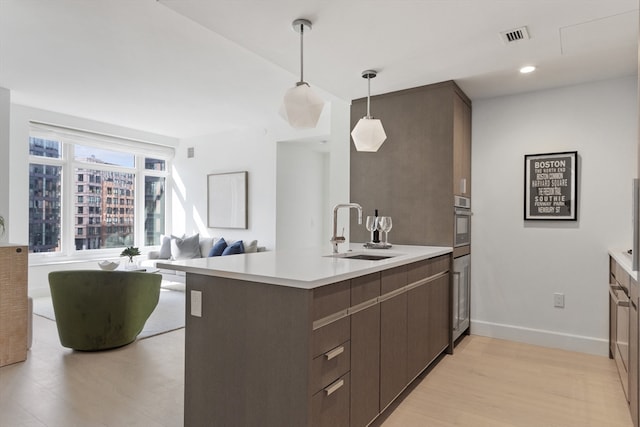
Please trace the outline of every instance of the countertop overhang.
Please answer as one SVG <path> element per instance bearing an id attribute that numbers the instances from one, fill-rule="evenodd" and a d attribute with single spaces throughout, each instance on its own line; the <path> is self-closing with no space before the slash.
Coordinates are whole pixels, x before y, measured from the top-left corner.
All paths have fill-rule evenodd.
<path id="1" fill-rule="evenodd" d="M 632 261 L 631 256 L 626 250 L 618 249 L 609 249 L 608 254 L 614 258 L 617 263 L 624 268 L 624 269 L 633 279 L 637 281 L 638 277 L 637 272 L 632 270 Z"/>
<path id="2" fill-rule="evenodd" d="M 447 254 L 452 253 L 453 247 L 429 246 L 395 245 L 390 249 L 366 249 L 360 244 L 352 243 L 347 251 L 342 247 L 341 253 L 354 252 L 389 256 L 393 257 L 375 261 L 332 257 L 331 249 L 325 247 L 276 251 L 269 251 L 228 256 L 202 258 L 172 261 L 168 263 L 157 262 L 157 268 L 183 271 L 189 273 L 264 283 L 306 289 L 311 289 L 340 281 Z"/>

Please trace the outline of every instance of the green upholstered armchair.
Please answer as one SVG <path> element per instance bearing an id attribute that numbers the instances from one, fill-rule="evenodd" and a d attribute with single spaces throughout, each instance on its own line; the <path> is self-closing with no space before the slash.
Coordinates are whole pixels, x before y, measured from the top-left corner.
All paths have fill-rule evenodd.
<path id="1" fill-rule="evenodd" d="M 59 336 L 62 346 L 77 350 L 90 351 L 109 349 L 126 345 L 134 341 L 158 303 L 162 276 L 158 274 L 128 271 L 78 270 L 50 272 L 48 277 Z"/>

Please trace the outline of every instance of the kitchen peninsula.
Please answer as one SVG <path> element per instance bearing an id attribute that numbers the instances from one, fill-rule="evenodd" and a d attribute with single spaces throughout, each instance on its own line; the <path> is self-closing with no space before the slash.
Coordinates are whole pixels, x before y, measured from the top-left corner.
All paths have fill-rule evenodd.
<path id="1" fill-rule="evenodd" d="M 332 255 L 329 248 L 276 251 L 171 262 L 170 268 L 185 271 L 187 296 L 185 342 L 185 426 L 216 425 L 252 426 L 365 426 L 378 416 L 417 376 L 443 352 L 453 348 L 451 329 L 451 247 L 395 246 L 389 250 L 365 249 L 354 243 L 349 252 Z"/>

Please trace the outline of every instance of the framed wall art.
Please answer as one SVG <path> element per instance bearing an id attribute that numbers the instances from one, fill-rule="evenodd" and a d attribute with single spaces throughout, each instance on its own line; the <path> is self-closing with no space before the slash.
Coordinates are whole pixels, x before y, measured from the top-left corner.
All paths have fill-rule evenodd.
<path id="1" fill-rule="evenodd" d="M 247 171 L 230 173 L 210 174 L 207 176 L 208 180 L 207 186 L 208 196 L 207 200 L 208 204 L 208 227 L 213 228 L 234 228 L 247 229 Z"/>
<path id="2" fill-rule="evenodd" d="M 577 151 L 525 155 L 525 181 L 524 220 L 560 220 L 577 221 L 577 184 L 578 156 Z"/>

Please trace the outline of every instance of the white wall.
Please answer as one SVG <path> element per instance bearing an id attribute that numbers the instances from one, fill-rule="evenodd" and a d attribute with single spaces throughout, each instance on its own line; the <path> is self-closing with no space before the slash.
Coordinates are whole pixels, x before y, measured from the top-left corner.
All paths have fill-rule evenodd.
<path id="1" fill-rule="evenodd" d="M 10 135 L 9 131 L 10 127 L 10 91 L 4 88 L 0 88 L 0 183 L 9 183 L 10 177 Z M 5 221 L 5 226 L 9 226 L 9 212 L 10 198 L 8 185 L 0 185 L 0 216 L 4 217 Z M 0 242 L 8 242 L 8 232 L 0 236 Z"/>
<path id="2" fill-rule="evenodd" d="M 334 100 L 326 105 L 318 127 L 312 130 L 298 131 L 277 123 L 273 129 L 246 129 L 220 134 L 185 139 L 181 141 L 174 163 L 173 213 L 174 234 L 199 234 L 236 239 L 257 239 L 260 246 L 264 246 L 269 250 L 304 246 L 300 236 L 315 236 L 329 247 L 330 206 L 341 201 L 348 200 L 349 154 L 349 104 Z M 207 207 L 206 190 L 207 174 L 235 171 L 248 171 L 248 229 L 216 229 L 207 227 Z M 304 148 L 304 144 L 317 144 L 321 140 L 326 142 L 326 154 L 313 154 Z M 299 195 L 308 184 L 313 192 L 323 190 L 324 194 L 305 194 L 306 200 L 300 200 Z M 187 158 L 187 150 L 194 147 L 195 158 Z M 294 217 L 294 222 L 285 221 Z"/>
<path id="3" fill-rule="evenodd" d="M 631 182 L 636 173 L 637 116 L 638 116 L 636 76 L 520 95 L 474 101 L 473 106 L 472 151 L 473 209 L 472 249 L 472 333 L 603 355 L 607 354 L 608 324 L 608 249 L 614 247 L 631 248 Z M 579 157 L 578 222 L 523 221 L 524 155 L 577 150 Z M 565 309 L 553 308 L 553 292 L 565 293 Z"/>
<path id="4" fill-rule="evenodd" d="M 311 143 L 302 143 L 282 142 L 277 145 L 277 186 L 276 249 L 283 250 L 294 248 L 315 247 L 322 244 L 323 240 L 329 241 L 328 235 L 324 240 L 324 215 L 328 215 L 328 211 L 323 209 L 327 204 L 328 167 L 329 153 L 320 151 Z"/>
<path id="5" fill-rule="evenodd" d="M 276 147 L 268 132 L 259 129 L 237 131 L 182 140 L 176 154 L 172 171 L 174 186 L 172 190 L 173 208 L 173 233 L 191 235 L 197 233 L 202 235 L 224 237 L 231 239 L 257 239 L 260 246 L 273 247 L 275 232 L 275 177 Z M 211 229 L 207 227 L 207 174 L 229 172 L 248 171 L 248 229 Z M 187 159 L 187 151 L 190 147 L 194 149 L 195 156 Z"/>

